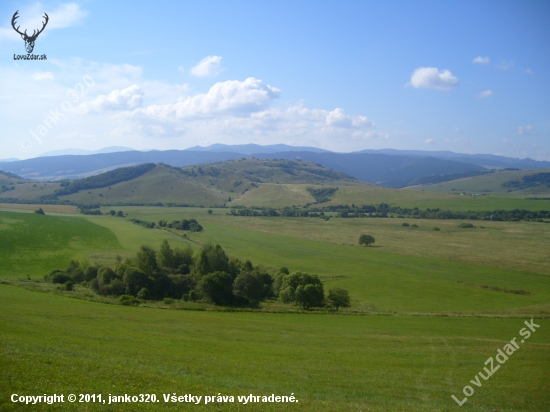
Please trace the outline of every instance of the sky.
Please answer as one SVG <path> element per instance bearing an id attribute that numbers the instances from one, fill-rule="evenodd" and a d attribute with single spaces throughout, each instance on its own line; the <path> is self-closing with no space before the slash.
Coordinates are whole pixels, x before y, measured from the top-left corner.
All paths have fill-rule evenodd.
<path id="1" fill-rule="evenodd" d="M 95 150 L 110 146 L 123 146 L 141 150 L 185 149 L 196 145 L 257 143 L 312 146 L 340 152 L 388 148 L 483 153 L 550 161 L 550 1 L 464 1 L 335 1 L 267 1 L 116 1 L 45 2 L 3 0 L 0 4 L 0 158 L 32 158 L 49 151 L 72 148 Z M 21 60 L 27 53 L 24 40 L 10 24 L 17 10 L 16 29 L 29 35 L 43 27 L 45 12 L 49 22 L 35 40 L 33 55 L 46 56 L 46 60 Z"/>

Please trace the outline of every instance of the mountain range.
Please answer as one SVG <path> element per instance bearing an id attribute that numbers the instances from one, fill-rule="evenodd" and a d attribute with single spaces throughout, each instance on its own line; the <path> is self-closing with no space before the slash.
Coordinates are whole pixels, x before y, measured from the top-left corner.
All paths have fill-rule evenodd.
<path id="1" fill-rule="evenodd" d="M 215 144 L 207 147 L 196 146 L 185 150 L 148 151 L 144 152 L 122 147 L 114 147 L 102 149 L 102 153 L 79 155 L 56 155 L 51 153 L 32 159 L 0 162 L 0 169 L 20 176 L 24 178 L 46 181 L 81 178 L 98 174 L 121 167 L 150 163 L 162 163 L 176 167 L 182 167 L 219 162 L 235 159 L 253 157 L 260 159 L 298 159 L 319 164 L 323 167 L 347 174 L 357 179 L 387 187 L 399 188 L 419 184 L 441 182 L 486 173 L 493 169 L 511 168 L 520 169 L 535 169 L 550 168 L 550 162 L 511 158 L 500 156 L 479 154 L 475 155 L 449 152 L 411 151 L 402 151 L 390 149 L 376 150 L 367 150 L 351 153 L 336 153 L 317 148 L 282 145 L 263 146 L 254 144 L 238 145 Z"/>

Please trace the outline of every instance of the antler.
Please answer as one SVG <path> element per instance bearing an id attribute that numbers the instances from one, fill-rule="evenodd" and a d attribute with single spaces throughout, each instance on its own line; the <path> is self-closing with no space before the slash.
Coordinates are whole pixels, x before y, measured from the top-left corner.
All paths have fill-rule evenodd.
<path id="1" fill-rule="evenodd" d="M 47 13 L 45 13 L 45 16 L 43 16 L 45 19 L 45 23 L 44 21 L 43 26 L 35 35 L 33 30 L 33 38 L 39 37 L 37 36 L 43 31 L 47 24 L 49 20 Z"/>
<path id="2" fill-rule="evenodd" d="M 18 11 L 16 11 L 13 16 L 11 22 L 12 26 L 16 32 L 22 36 L 26 36 L 27 37 L 26 31 L 23 33 L 18 30 L 20 26 L 16 27 L 15 28 L 16 20 L 19 16 L 18 15 Z"/>
<path id="3" fill-rule="evenodd" d="M 19 31 L 19 25 L 16 29 L 16 26 L 15 28 L 16 20 L 19 16 L 18 15 L 18 11 L 16 11 L 12 18 L 12 26 L 16 32 L 28 39 L 36 39 L 41 32 L 43 31 L 47 24 L 49 20 L 49 17 L 46 12 L 44 18 L 45 18 L 45 22 L 43 23 L 43 27 L 37 32 L 33 29 L 33 34 L 30 36 L 27 35 L 27 30 L 23 33 Z"/>

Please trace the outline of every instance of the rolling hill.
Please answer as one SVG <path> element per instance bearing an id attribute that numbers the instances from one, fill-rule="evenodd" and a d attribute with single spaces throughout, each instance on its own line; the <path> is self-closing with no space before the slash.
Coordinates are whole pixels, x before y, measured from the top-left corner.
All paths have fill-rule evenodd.
<path id="1" fill-rule="evenodd" d="M 417 186 L 408 188 L 412 190 L 420 190 L 439 193 L 459 193 L 464 192 L 469 194 L 473 193 L 475 194 L 488 193 L 500 196 L 543 197 L 550 197 L 550 169 L 537 170 L 511 170 L 495 171 L 494 173 L 466 178 L 435 184 Z"/>
<path id="2" fill-rule="evenodd" d="M 239 204 L 238 200 L 254 191 L 264 192 L 266 187 L 275 187 L 277 192 L 284 188 L 292 187 L 299 188 L 289 191 L 296 196 L 283 196 L 282 202 L 275 202 L 278 206 L 299 205 L 316 202 L 314 198 L 306 189 L 327 186 L 368 186 L 367 184 L 342 173 L 324 168 L 314 163 L 296 160 L 264 160 L 245 158 L 220 163 L 179 168 L 161 164 L 147 164 L 121 168 L 90 177 L 75 180 L 44 183 L 26 180 L 14 181 L 10 180 L 12 189 L 0 195 L 2 202 L 18 201 L 29 202 L 69 202 L 73 204 L 106 204 L 110 205 L 123 204 L 169 204 L 207 206 Z M 265 196 L 266 205 L 274 206 L 272 196 Z"/>

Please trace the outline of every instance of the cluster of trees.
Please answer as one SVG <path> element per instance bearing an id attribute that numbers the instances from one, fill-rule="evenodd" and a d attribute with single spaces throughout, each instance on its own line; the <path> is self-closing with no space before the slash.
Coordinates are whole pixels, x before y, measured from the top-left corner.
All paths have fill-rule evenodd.
<path id="1" fill-rule="evenodd" d="M 550 187 L 550 172 L 542 172 L 531 175 L 523 176 L 521 181 L 508 181 L 503 183 L 501 187 L 509 188 L 508 192 L 515 190 L 519 190 L 534 187 L 545 185 Z"/>
<path id="2" fill-rule="evenodd" d="M 91 176 L 86 178 L 74 180 L 68 183 L 67 182 L 63 182 L 60 189 L 56 190 L 54 195 L 58 196 L 67 195 L 79 192 L 81 190 L 87 190 L 106 187 L 122 182 L 134 179 L 142 175 L 156 167 L 154 163 L 149 163 L 136 166 L 119 168 L 115 170 L 106 172 L 95 176 Z"/>
<path id="3" fill-rule="evenodd" d="M 397 206 L 391 206 L 385 203 L 377 205 L 347 205 L 329 206 L 321 208 L 311 208 L 310 211 L 325 212 L 335 212 L 339 213 L 340 217 L 387 217 L 391 214 L 401 218 L 407 217 L 412 218 L 435 219 L 485 220 L 504 221 L 533 220 L 550 218 L 550 211 L 546 210 L 534 211 L 530 211 L 522 209 L 485 211 L 456 211 L 442 210 L 439 208 L 421 210 L 417 207 L 411 208 L 404 208 Z"/>
<path id="4" fill-rule="evenodd" d="M 164 227 L 173 228 L 179 230 L 187 230 L 193 232 L 199 232 L 203 230 L 203 227 L 198 223 L 196 219 L 185 219 L 181 220 L 176 220 L 169 224 L 166 220 L 159 220 L 158 224 L 160 227 Z M 209 209 L 209 214 L 213 213 Z"/>
<path id="5" fill-rule="evenodd" d="M 96 266 L 87 261 L 81 262 L 73 260 L 65 270 L 57 269 L 48 274 L 44 279 L 62 285 L 67 290 L 72 290 L 77 283 L 88 286 L 101 295 L 124 296 L 123 301 L 132 303 L 139 299 L 161 300 L 166 299 L 200 300 L 218 305 L 229 305 L 257 307 L 261 301 L 269 298 L 299 305 L 306 309 L 328 305 L 337 308 L 350 306 L 349 293 L 342 289 L 332 289 L 325 298 L 322 281 L 316 276 L 300 272 L 292 274 L 285 267 L 273 276 L 259 266 L 254 266 L 249 260 L 243 261 L 228 257 L 220 245 L 206 244 L 195 254 L 191 248 L 172 248 L 165 239 L 158 252 L 149 246 L 142 246 L 134 258 L 123 260 L 118 257 L 114 268 L 106 265 Z"/>
<path id="6" fill-rule="evenodd" d="M 330 201 L 338 189 L 337 187 L 335 188 L 321 188 L 317 189 L 309 188 L 307 190 L 315 199 L 317 203 L 322 203 Z"/>

